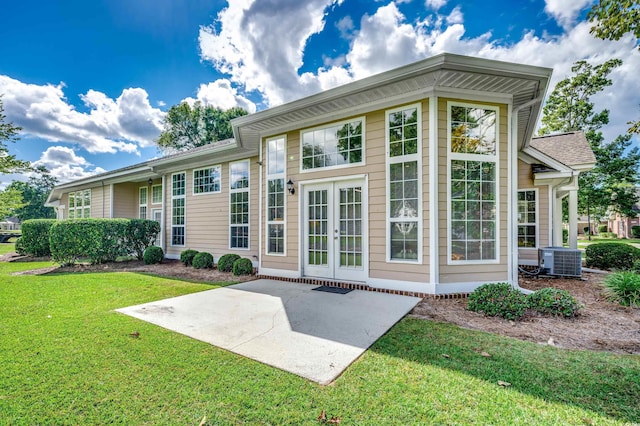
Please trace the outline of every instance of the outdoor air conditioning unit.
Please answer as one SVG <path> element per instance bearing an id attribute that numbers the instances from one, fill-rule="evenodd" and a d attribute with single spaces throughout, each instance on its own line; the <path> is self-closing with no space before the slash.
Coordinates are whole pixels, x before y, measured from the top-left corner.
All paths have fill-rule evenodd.
<path id="1" fill-rule="evenodd" d="M 539 262 L 540 274 L 547 275 L 565 276 L 572 277 L 581 277 L 582 271 L 582 264 L 581 251 L 576 249 L 572 249 L 561 247 L 548 247 L 539 249 Z"/>

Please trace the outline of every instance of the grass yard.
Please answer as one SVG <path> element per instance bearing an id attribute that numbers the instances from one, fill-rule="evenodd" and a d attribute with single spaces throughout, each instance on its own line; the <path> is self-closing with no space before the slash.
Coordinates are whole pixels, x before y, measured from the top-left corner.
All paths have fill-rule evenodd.
<path id="1" fill-rule="evenodd" d="M 45 263 L 0 263 L 0 424 L 165 424 L 198 425 L 205 415 L 209 424 L 316 424 L 320 410 L 342 419 L 341 425 L 470 424 L 528 424 L 545 425 L 568 424 L 619 424 L 640 422 L 640 357 L 581 351 L 566 351 L 489 334 L 461 329 L 453 325 L 407 318 L 397 324 L 330 386 L 321 386 L 293 375 L 112 311 L 117 308 L 204 290 L 215 286 L 124 272 L 33 276 L 15 276 L 10 273 L 49 265 Z M 509 382 L 511 386 L 498 386 L 498 381 Z M 128 335 L 138 330 L 140 338 Z M 492 357 L 481 356 L 483 350 Z"/>
<path id="2" fill-rule="evenodd" d="M 5 254 L 11 252 L 15 251 L 15 243 L 13 242 L 10 242 L 6 243 L 0 243 L 0 256 Z"/>

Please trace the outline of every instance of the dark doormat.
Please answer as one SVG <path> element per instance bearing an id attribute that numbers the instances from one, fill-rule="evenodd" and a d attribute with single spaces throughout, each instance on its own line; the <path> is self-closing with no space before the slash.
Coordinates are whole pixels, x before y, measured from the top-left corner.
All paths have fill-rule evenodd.
<path id="1" fill-rule="evenodd" d="M 350 292 L 353 291 L 352 289 L 336 287 L 328 286 L 322 286 L 314 288 L 311 290 L 340 294 L 345 294 Z"/>

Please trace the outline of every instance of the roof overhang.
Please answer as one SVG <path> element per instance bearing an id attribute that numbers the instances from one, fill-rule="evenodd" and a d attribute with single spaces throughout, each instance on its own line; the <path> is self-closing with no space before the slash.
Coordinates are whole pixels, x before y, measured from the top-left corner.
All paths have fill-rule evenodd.
<path id="1" fill-rule="evenodd" d="M 547 89 L 552 69 L 444 53 L 439 55 L 338 87 L 295 101 L 232 120 L 234 135 L 239 145 L 247 149 L 257 149 L 262 138 L 342 119 L 389 107 L 422 99 L 431 96 L 475 98 L 479 100 L 509 103 L 514 107 L 529 104 L 518 112 L 518 139 L 520 147 L 525 147 L 533 134 L 543 97 Z"/>

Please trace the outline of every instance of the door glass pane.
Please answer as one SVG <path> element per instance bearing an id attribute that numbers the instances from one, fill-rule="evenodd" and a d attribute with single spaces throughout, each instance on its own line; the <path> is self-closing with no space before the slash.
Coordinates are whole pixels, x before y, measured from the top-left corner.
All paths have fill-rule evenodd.
<path id="1" fill-rule="evenodd" d="M 309 217 L 308 222 L 308 261 L 309 265 L 327 265 L 328 255 L 328 241 L 327 206 L 327 190 L 321 190 L 317 191 L 310 191 L 308 194 Z"/>
<path id="2" fill-rule="evenodd" d="M 343 268 L 347 268 L 362 269 L 362 254 L 361 199 L 362 187 L 353 187 L 351 188 L 341 188 L 339 196 L 340 204 L 339 209 L 340 215 L 338 228 L 340 232 L 339 257 L 339 265 Z"/>

